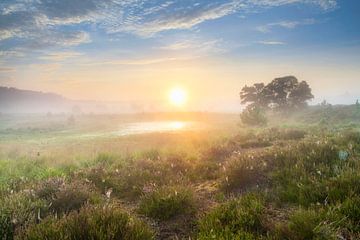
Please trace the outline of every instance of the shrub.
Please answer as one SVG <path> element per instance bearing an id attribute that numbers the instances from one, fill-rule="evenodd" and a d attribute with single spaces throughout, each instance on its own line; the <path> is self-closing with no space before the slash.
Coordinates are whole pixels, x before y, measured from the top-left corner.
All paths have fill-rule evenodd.
<path id="1" fill-rule="evenodd" d="M 103 193 L 105 193 L 111 188 L 115 196 L 120 198 L 124 198 L 132 200 L 142 195 L 145 187 L 151 184 L 158 186 L 165 184 L 163 183 L 177 184 L 182 182 L 186 178 L 187 172 L 191 169 L 191 165 L 184 159 L 177 156 L 168 156 L 170 157 L 155 160 L 147 159 L 140 159 L 133 162 L 130 162 L 126 165 L 117 169 L 112 169 L 99 168 L 91 169 L 85 172 L 84 177 L 92 183 Z"/>
<path id="2" fill-rule="evenodd" d="M 83 208 L 78 212 L 74 212 L 60 219 L 57 219 L 50 217 L 46 219 L 39 224 L 35 224 L 30 226 L 20 234 L 17 237 L 17 239 L 39 239 L 56 240 L 79 239 L 108 240 L 118 239 L 131 240 L 138 240 L 154 239 L 154 235 L 151 229 L 142 222 L 126 213 L 114 206 L 107 206 L 103 207 L 99 206 L 88 206 Z"/>
<path id="3" fill-rule="evenodd" d="M 298 140 L 304 138 L 306 134 L 306 131 L 295 129 L 287 129 L 282 133 L 280 138 L 284 140 Z"/>
<path id="4" fill-rule="evenodd" d="M 75 181 L 67 183 L 62 179 L 51 179 L 41 184 L 35 192 L 36 196 L 49 202 L 49 210 L 57 214 L 66 214 L 71 211 L 80 209 L 83 205 L 89 202 L 92 203 L 97 203 L 101 201 L 101 197 L 87 184 L 85 184 L 79 181 Z"/>
<path id="5" fill-rule="evenodd" d="M 84 204 L 89 203 L 98 203 L 102 199 L 86 185 L 82 184 L 71 183 L 73 184 L 66 185 L 56 193 L 55 193 L 53 198 L 51 202 L 51 206 L 50 209 L 54 212 L 59 213 L 68 213 L 74 210 L 80 209 Z"/>
<path id="6" fill-rule="evenodd" d="M 177 186 L 173 187 L 164 187 L 156 190 L 144 196 L 141 201 L 139 210 L 142 213 L 150 217 L 161 220 L 167 220 L 178 215 L 183 214 L 190 214 L 194 212 L 195 206 L 195 202 L 192 191 L 184 187 Z"/>
<path id="7" fill-rule="evenodd" d="M 38 200 L 33 198 L 30 193 L 22 192 L 21 192 L 7 196 L 6 198 L 0 199 L 0 239 L 8 240 L 13 239 L 15 233 L 17 229 L 25 226 L 30 223 L 36 222 L 41 218 L 47 213 L 47 205 L 45 201 Z"/>
<path id="8" fill-rule="evenodd" d="M 341 213 L 348 217 L 357 227 L 357 230 L 360 230 L 360 198 L 359 196 L 355 196 L 345 200 L 342 204 L 340 209 Z"/>
<path id="9" fill-rule="evenodd" d="M 264 212 L 264 205 L 262 199 L 255 195 L 251 194 L 249 195 L 245 195 L 238 199 L 234 199 L 219 206 L 203 217 L 199 222 L 199 226 L 198 239 L 256 239 L 263 233 L 262 220 L 262 216 Z"/>
<path id="10" fill-rule="evenodd" d="M 360 196 L 360 173 L 358 169 L 346 169 L 343 171 L 337 176 L 328 180 L 327 182 L 328 196 L 328 200 L 333 203 L 342 202 L 348 198 L 351 198 L 354 194 L 358 196 Z"/>
<path id="11" fill-rule="evenodd" d="M 264 112 L 258 107 L 247 107 L 241 114 L 240 116 L 242 123 L 251 126 L 262 126 L 266 125 L 267 121 L 267 119 Z"/>
<path id="12" fill-rule="evenodd" d="M 337 230 L 334 225 L 334 222 L 330 221 L 333 219 L 327 219 L 326 212 L 324 211 L 317 211 L 309 209 L 307 210 L 301 209 L 296 211 L 290 216 L 290 220 L 288 226 L 289 230 L 286 237 L 289 239 L 300 240 L 329 240 L 333 239 L 333 240 L 337 239 Z"/>
<path id="13" fill-rule="evenodd" d="M 287 202 L 298 203 L 304 206 L 308 206 L 314 203 L 320 203 L 324 202 L 328 199 L 329 191 L 333 191 L 329 186 L 329 181 L 332 181 L 338 177 L 343 164 L 338 157 L 338 149 L 330 142 L 323 142 L 319 141 L 315 143 L 310 141 L 306 141 L 291 145 L 287 149 L 283 150 L 282 149 L 274 150 L 275 159 L 272 163 L 274 170 L 271 174 L 272 185 L 274 186 L 274 194 L 279 197 L 280 201 Z"/>
<path id="14" fill-rule="evenodd" d="M 250 188 L 257 184 L 260 184 L 264 179 L 265 172 L 267 164 L 262 158 L 259 153 L 259 155 L 239 155 L 241 156 L 231 158 L 224 166 L 224 170 L 223 175 L 221 182 L 221 187 L 224 191 L 228 192 L 239 191 Z"/>

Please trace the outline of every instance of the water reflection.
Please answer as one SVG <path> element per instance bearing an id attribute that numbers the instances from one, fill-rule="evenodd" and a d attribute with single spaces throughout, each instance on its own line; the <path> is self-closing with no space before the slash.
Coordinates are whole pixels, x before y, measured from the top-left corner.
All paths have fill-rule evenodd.
<path id="1" fill-rule="evenodd" d="M 196 128 L 198 128 L 197 124 L 195 122 L 185 121 L 157 121 L 155 122 L 139 122 L 122 125 L 120 130 L 116 133 L 119 135 L 126 135 L 139 134 L 157 132 L 164 132 L 175 131 L 188 130 Z"/>

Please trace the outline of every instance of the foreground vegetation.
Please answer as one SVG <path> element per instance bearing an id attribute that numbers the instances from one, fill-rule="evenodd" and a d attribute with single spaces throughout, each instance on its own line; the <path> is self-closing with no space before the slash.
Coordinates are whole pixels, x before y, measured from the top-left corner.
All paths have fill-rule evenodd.
<path id="1" fill-rule="evenodd" d="M 150 148 L 133 153 L 103 152 L 88 160 L 54 163 L 41 156 L 29 159 L 23 156 L 9 157 L 0 160 L 0 239 L 190 239 L 307 239 L 360 239 L 360 126 L 355 117 L 342 119 L 335 114 L 325 120 L 317 111 L 307 114 L 306 122 L 301 123 L 301 118 L 295 115 L 285 120 L 280 117 L 273 121 L 284 123 L 255 128 L 239 127 L 221 138 L 198 139 L 187 145 L 170 148 Z M 324 114 L 336 110 L 325 108 Z M 191 133 L 180 135 L 192 139 Z M 181 136 L 174 134 L 166 139 Z"/>

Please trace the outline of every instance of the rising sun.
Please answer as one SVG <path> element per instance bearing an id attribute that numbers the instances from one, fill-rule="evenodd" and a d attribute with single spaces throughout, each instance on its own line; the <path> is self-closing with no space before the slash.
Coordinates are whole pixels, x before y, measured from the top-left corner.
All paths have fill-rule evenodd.
<path id="1" fill-rule="evenodd" d="M 169 95 L 169 99 L 171 103 L 172 104 L 176 106 L 182 106 L 186 103 L 187 99 L 187 94 L 185 90 L 181 88 L 174 88 L 170 91 Z"/>

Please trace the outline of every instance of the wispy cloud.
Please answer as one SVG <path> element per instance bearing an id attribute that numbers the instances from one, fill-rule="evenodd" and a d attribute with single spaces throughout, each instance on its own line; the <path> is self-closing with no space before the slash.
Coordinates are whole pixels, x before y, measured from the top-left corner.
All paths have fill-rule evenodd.
<path id="1" fill-rule="evenodd" d="M 15 68 L 11 67 L 0 67 L 0 72 L 14 72 L 15 70 Z"/>
<path id="2" fill-rule="evenodd" d="M 90 35 L 84 31 L 74 30 L 73 26 L 89 24 L 94 28 L 100 28 L 109 33 L 125 32 L 144 37 L 150 37 L 160 32 L 177 29 L 190 29 L 206 21 L 218 19 L 247 9 L 266 8 L 292 4 L 304 4 L 317 6 L 324 10 L 334 9 L 337 5 L 336 0 L 220 0 L 195 2 L 191 0 L 178 1 L 170 0 L 151 1 L 147 0 L 63 0 L 59 1 L 47 0 L 3 0 L 0 4 L 0 41 L 15 38 L 22 41 L 16 41 L 16 45 L 25 45 L 29 47 L 64 46 L 73 46 L 90 41 Z M 285 26 L 292 26 L 297 23 L 281 23 Z M 65 26 L 72 26 L 70 29 Z"/>
<path id="3" fill-rule="evenodd" d="M 223 53 L 227 51 L 226 45 L 222 39 L 208 40 L 206 40 L 198 38 L 190 38 L 188 39 L 184 39 L 173 42 L 159 47 L 159 49 L 168 51 L 185 52 L 189 52 L 193 55 L 203 56 L 208 55 L 214 54 Z"/>
<path id="4" fill-rule="evenodd" d="M 60 61 L 66 60 L 66 59 L 78 57 L 83 55 L 82 53 L 76 52 L 53 52 L 39 57 L 39 59 L 43 60 Z"/>
<path id="5" fill-rule="evenodd" d="M 287 21 L 282 21 L 271 23 L 265 24 L 267 25 L 258 26 L 256 29 L 261 32 L 266 33 L 271 31 L 273 29 L 271 28 L 277 27 L 289 29 L 293 29 L 299 26 L 304 25 L 309 25 L 314 24 L 317 22 L 313 19 L 303 19 L 305 20 L 297 21 L 291 21 L 285 20 Z"/>
<path id="6" fill-rule="evenodd" d="M 106 61 L 94 61 L 83 63 L 82 64 L 87 66 L 100 65 L 148 65 L 155 64 L 172 61 L 184 60 L 184 58 L 170 57 L 158 57 L 154 58 L 149 58 L 129 59 L 125 59 Z"/>
<path id="7" fill-rule="evenodd" d="M 284 45 L 287 43 L 280 41 L 258 41 L 257 43 L 265 45 Z"/>
<path id="8" fill-rule="evenodd" d="M 62 65 L 59 63 L 46 63 L 42 64 L 33 64 L 29 65 L 29 67 L 34 69 L 38 72 L 42 72 L 49 73 L 53 72 L 61 68 Z"/>
<path id="9" fill-rule="evenodd" d="M 24 57 L 25 55 L 25 53 L 20 49 L 15 49 L 11 50 L 6 50 L 0 51 L 0 57 L 2 58 L 19 57 Z"/>

